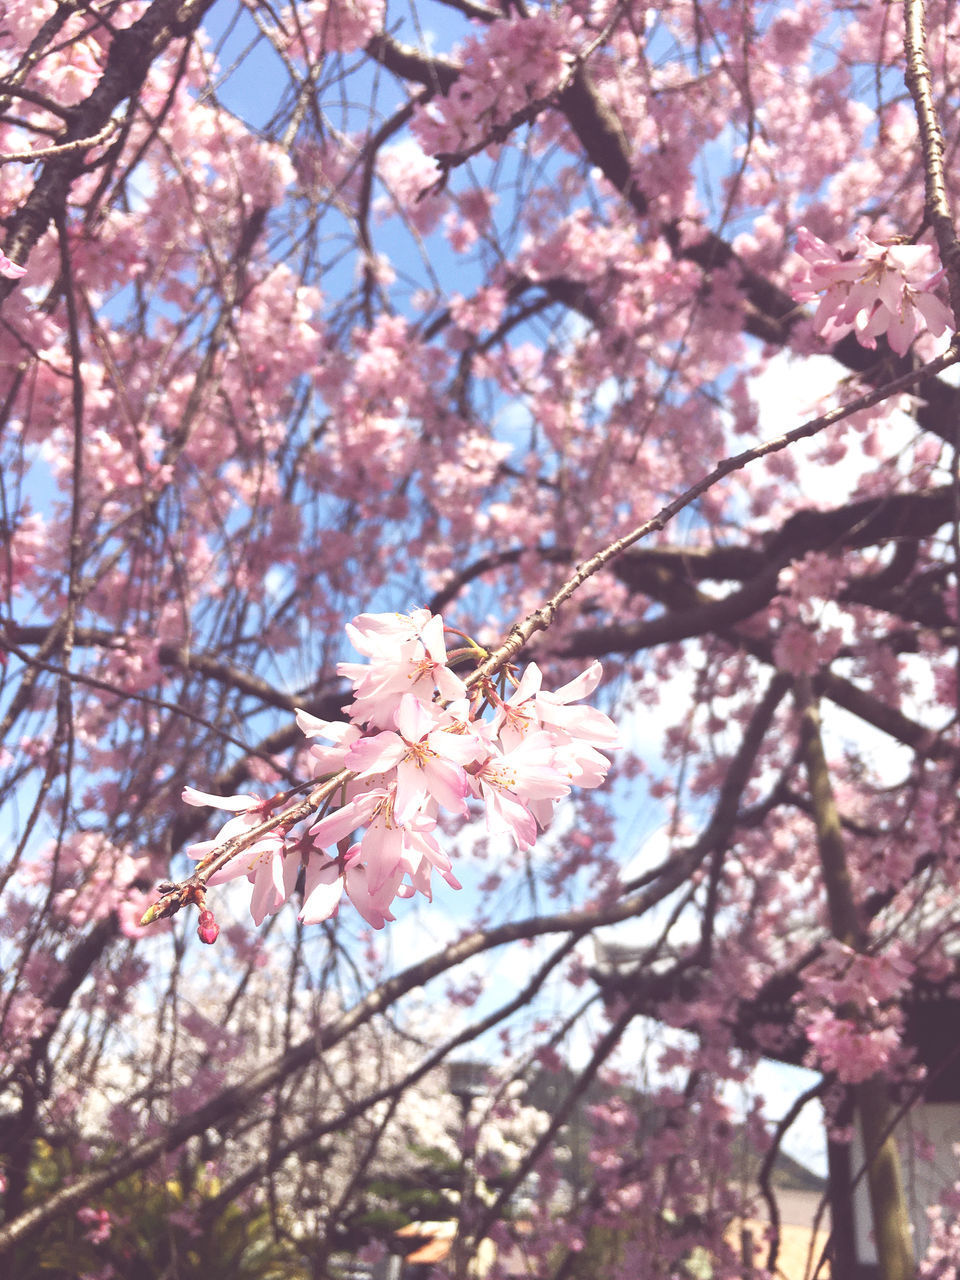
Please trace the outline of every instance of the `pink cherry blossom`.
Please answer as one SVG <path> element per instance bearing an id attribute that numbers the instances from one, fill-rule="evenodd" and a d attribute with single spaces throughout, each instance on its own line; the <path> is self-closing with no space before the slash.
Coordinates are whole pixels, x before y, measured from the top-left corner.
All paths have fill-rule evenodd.
<path id="1" fill-rule="evenodd" d="M 350 710 L 351 719 L 388 728 L 404 694 L 410 692 L 428 701 L 437 690 L 447 701 L 465 696 L 463 681 L 447 667 L 442 618 L 420 608 L 409 615 L 361 615 L 345 628 L 355 648 L 370 659 L 369 665 L 342 662 L 338 664 L 338 673 L 353 681 L 355 693 Z"/>
<path id="2" fill-rule="evenodd" d="M 341 721 L 327 721 L 299 709 L 295 712 L 298 726 L 307 738 L 324 737 L 335 744 L 331 747 L 325 747 L 315 743 L 311 744 L 310 754 L 317 774 L 337 773 L 344 769 L 346 756 L 352 744 L 361 738 L 362 732 L 358 726 Z"/>
<path id="3" fill-rule="evenodd" d="M 322 59 L 326 53 L 336 50 L 350 51 L 361 47 L 382 24 L 384 17 L 384 0 L 309 0 L 300 8 L 303 16 L 297 15 L 297 30 L 307 56 L 311 61 Z M 300 51 L 300 39 L 295 47 Z"/>
<path id="4" fill-rule="evenodd" d="M 370 891 L 376 893 L 397 871 L 408 872 L 419 866 L 422 858 L 442 857 L 436 840 L 432 834 L 436 824 L 433 818 L 424 814 L 412 814 L 402 824 L 396 814 L 396 783 L 382 795 L 367 823 L 365 831 L 359 845 L 347 852 L 356 860 L 362 859 L 367 871 L 367 881 Z"/>
<path id="5" fill-rule="evenodd" d="M 397 732 L 385 731 L 354 743 L 346 755 L 345 766 L 362 777 L 397 769 L 396 819 L 402 823 L 419 810 L 438 804 L 453 812 L 466 813 L 465 797 L 470 790 L 462 767 L 477 757 L 478 743 L 476 738 L 451 731 L 451 717 L 434 704 L 425 705 L 411 694 L 404 694 L 397 711 Z"/>
<path id="6" fill-rule="evenodd" d="M 546 729 L 555 729 L 570 737 L 598 746 L 614 747 L 618 738 L 618 731 L 613 721 L 598 709 L 587 706 L 571 706 L 594 692 L 602 677 L 602 665 L 595 660 L 588 669 L 558 689 L 552 691 L 539 688 L 535 696 L 536 709 L 541 723 Z"/>
<path id="7" fill-rule="evenodd" d="M 803 227 L 797 231 L 797 248 L 805 266 L 794 284 L 794 296 L 804 302 L 822 295 L 813 323 L 826 340 L 834 343 L 852 330 L 862 345 L 873 348 L 879 335 L 885 333 L 892 349 L 903 356 L 916 335 L 925 330 L 938 337 L 953 327 L 954 319 L 948 306 L 931 291 L 942 280 L 942 270 L 937 267 L 935 250 L 928 245 L 880 244 L 857 232 L 857 254 L 845 257 Z"/>
<path id="8" fill-rule="evenodd" d="M 199 859 L 206 858 L 218 847 L 261 823 L 267 815 L 268 803 L 253 794 L 239 794 L 228 796 L 220 796 L 203 792 L 188 786 L 183 789 L 182 798 L 186 803 L 196 806 L 209 806 L 235 812 L 237 816 L 228 820 L 212 840 L 194 843 L 186 848 L 189 856 Z M 218 883 L 231 878 L 239 873 L 234 864 L 229 864 L 211 877 L 211 883 Z M 267 847 L 272 847 L 276 837 L 268 835 L 263 843 Z"/>
<path id="9" fill-rule="evenodd" d="M 253 882 L 253 892 L 251 896 L 250 911 L 255 924 L 260 925 L 266 916 L 276 913 L 289 898 L 295 887 L 299 871 L 299 859 L 285 851 L 282 838 L 276 836 L 273 840 L 266 839 L 237 857 L 230 865 L 246 863 L 247 878 Z M 220 882 L 219 873 L 207 883 Z"/>
<path id="10" fill-rule="evenodd" d="M 327 859 L 320 855 L 316 855 L 309 858 L 305 871 L 304 886 L 304 899 L 299 918 L 305 924 L 315 924 L 331 917 L 338 909 L 343 890 L 342 871 L 336 859 Z"/>
<path id="11" fill-rule="evenodd" d="M 376 929 L 381 929 L 387 922 L 395 919 L 389 908 L 400 887 L 403 875 L 402 869 L 398 869 L 383 881 L 377 893 L 371 892 L 365 867 L 355 858 L 342 867 L 335 861 L 326 861 L 318 856 L 310 858 L 305 874 L 304 903 L 299 918 L 305 924 L 314 924 L 329 918 L 337 912 L 342 895 L 346 893 L 363 918 Z"/>
<path id="12" fill-rule="evenodd" d="M 308 829 L 314 838 L 313 844 L 318 848 L 328 848 L 336 845 L 368 820 L 391 793 L 383 786 L 362 791 L 340 807 L 333 810 Z"/>
<path id="13" fill-rule="evenodd" d="M 402 871 L 398 868 L 383 880 L 375 892 L 372 886 L 366 867 L 355 861 L 347 865 L 344 875 L 345 892 L 361 915 L 373 928 L 380 929 L 386 923 L 396 919 L 389 908 L 402 879 Z"/>
<path id="14" fill-rule="evenodd" d="M 484 801 L 490 834 L 507 833 L 512 835 L 521 851 L 528 849 L 535 843 L 538 825 L 545 826 L 553 809 L 550 802 L 569 793 L 569 784 L 555 765 L 555 746 L 548 734 L 539 731 L 530 733 L 504 752 L 490 755 L 470 776 L 475 791 Z"/>
<path id="15" fill-rule="evenodd" d="M 536 663 L 528 664 L 515 691 L 500 708 L 497 719 L 500 734 L 505 742 L 515 742 L 533 728 L 544 729 L 556 733 L 558 745 L 573 739 L 589 744 L 610 746 L 615 745 L 618 735 L 616 727 L 610 718 L 595 708 L 571 706 L 594 691 L 603 675 L 600 662 L 595 662 L 586 671 L 559 689 L 551 692 L 542 689 L 542 674 Z"/>

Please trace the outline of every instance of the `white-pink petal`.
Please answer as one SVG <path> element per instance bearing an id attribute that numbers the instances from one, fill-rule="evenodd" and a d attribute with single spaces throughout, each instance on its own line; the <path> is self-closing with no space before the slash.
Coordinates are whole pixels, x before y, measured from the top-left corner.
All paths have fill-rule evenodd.
<path id="1" fill-rule="evenodd" d="M 585 671 L 555 691 L 547 691 L 542 695 L 551 702 L 566 703 L 575 702 L 590 695 L 598 686 L 602 677 L 602 664 L 596 659 Z"/>
<path id="2" fill-rule="evenodd" d="M 397 733 L 389 730 L 355 741 L 345 754 L 345 765 L 350 771 L 362 776 L 390 771 L 402 760 L 408 749 L 406 744 Z"/>
<path id="3" fill-rule="evenodd" d="M 318 923 L 329 918 L 336 913 L 342 896 L 344 886 L 340 870 L 336 862 L 325 862 L 322 857 L 313 856 L 308 863 L 305 873 L 304 894 L 304 901 L 299 917 L 301 922 L 308 925 Z"/>
<path id="4" fill-rule="evenodd" d="M 293 892 L 299 871 L 299 859 L 294 856 L 285 857 L 278 851 L 262 860 L 254 876 L 254 888 L 251 900 L 250 909 L 255 923 L 258 927 L 267 915 L 275 913 Z"/>
<path id="5" fill-rule="evenodd" d="M 227 796 L 222 796 L 203 792 L 189 786 L 185 786 L 181 794 L 182 800 L 191 805 L 200 807 L 204 806 L 213 807 L 229 811 L 244 812 L 261 806 L 263 802 L 259 797 L 249 794 L 238 794 Z"/>
<path id="6" fill-rule="evenodd" d="M 363 793 L 320 820 L 308 830 L 314 838 L 313 844 L 318 848 L 325 848 L 335 845 L 365 823 L 375 811 L 387 793 L 381 789 L 376 789 Z"/>
<path id="7" fill-rule="evenodd" d="M 388 909 L 402 878 L 402 872 L 398 873 L 383 882 L 376 891 L 371 891 L 366 870 L 362 865 L 354 863 L 347 866 L 345 877 L 346 892 L 356 908 L 367 922 L 375 929 L 381 929 L 386 922 L 396 919 Z"/>

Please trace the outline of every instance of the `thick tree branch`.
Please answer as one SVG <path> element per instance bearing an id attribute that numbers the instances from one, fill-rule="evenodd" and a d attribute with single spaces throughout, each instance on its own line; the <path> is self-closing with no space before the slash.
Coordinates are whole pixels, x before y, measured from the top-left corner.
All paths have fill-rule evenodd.
<path id="1" fill-rule="evenodd" d="M 561 606 L 572 597 L 586 580 L 611 563 L 625 551 L 653 533 L 661 531 L 672 519 L 725 477 L 762 458 L 778 452 L 803 439 L 810 438 L 860 409 L 869 407 L 914 384 L 923 378 L 955 363 L 960 355 L 951 350 L 944 356 L 880 389 L 859 397 L 849 404 L 827 412 L 793 430 L 722 461 L 703 478 L 661 509 L 659 513 L 627 534 L 611 543 L 579 565 L 573 575 L 538 609 L 512 628 L 507 638 L 472 675 L 471 682 L 485 678 L 512 660 L 535 634 L 548 629 Z"/>

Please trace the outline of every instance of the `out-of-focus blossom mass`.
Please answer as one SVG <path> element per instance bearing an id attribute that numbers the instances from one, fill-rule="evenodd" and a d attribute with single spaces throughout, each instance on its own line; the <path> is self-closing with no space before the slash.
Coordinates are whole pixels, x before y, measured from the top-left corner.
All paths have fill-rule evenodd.
<path id="1" fill-rule="evenodd" d="M 793 294 L 800 301 L 810 301 L 823 294 L 814 317 L 814 327 L 831 345 L 852 331 L 862 345 L 874 349 L 878 335 L 885 334 L 892 350 L 903 356 L 918 333 L 926 331 L 938 338 L 954 325 L 950 308 L 933 292 L 944 276 L 931 245 L 880 244 L 857 232 L 857 253 L 844 256 L 802 226 L 797 231 L 797 250 L 805 265 L 794 281 Z"/>
<path id="2" fill-rule="evenodd" d="M 304 837 L 291 835 L 283 822 L 284 795 L 265 800 L 252 795 L 220 797 L 185 787 L 183 800 L 234 812 L 213 840 L 193 845 L 187 852 L 201 860 L 214 855 L 226 842 L 275 814 L 278 825 L 208 878 L 211 886 L 245 874 L 253 885 L 251 912 L 257 925 L 280 908 L 294 890 L 303 868 L 303 923 L 316 923 L 335 914 L 344 891 L 364 918 L 377 929 L 393 918 L 393 900 L 421 893 L 430 900 L 433 870 L 453 888 L 461 888 L 436 837 L 440 810 L 467 816 L 471 799 L 483 805 L 489 834 L 510 836 L 520 850 L 528 850 L 551 819 L 555 803 L 575 786 L 593 788 L 603 783 L 610 763 L 598 748 L 615 746 L 618 731 L 608 716 L 593 707 L 576 705 L 595 690 L 602 674 L 599 661 L 556 692 L 542 690 L 542 672 L 531 662 L 506 698 L 491 678 L 472 687 L 449 666 L 442 618 L 422 608 L 410 614 L 363 614 L 346 631 L 367 663 L 339 663 L 338 673 L 353 682 L 354 698 L 344 709 L 350 722 L 326 721 L 300 709 L 296 721 L 307 738 L 323 738 L 329 745 L 311 744 L 310 756 L 318 783 L 344 772 L 347 776 Z M 472 652 L 481 660 L 486 652 L 468 647 L 457 651 L 457 662 Z"/>

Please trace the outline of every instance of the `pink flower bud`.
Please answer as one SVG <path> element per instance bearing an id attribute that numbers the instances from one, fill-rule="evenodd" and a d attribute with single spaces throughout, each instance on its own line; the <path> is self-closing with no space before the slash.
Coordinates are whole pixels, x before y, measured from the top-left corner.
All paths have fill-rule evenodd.
<path id="1" fill-rule="evenodd" d="M 208 909 L 200 910 L 198 921 L 198 936 L 203 943 L 210 945 L 214 943 L 219 935 L 220 930 L 215 920 L 213 912 Z"/>

